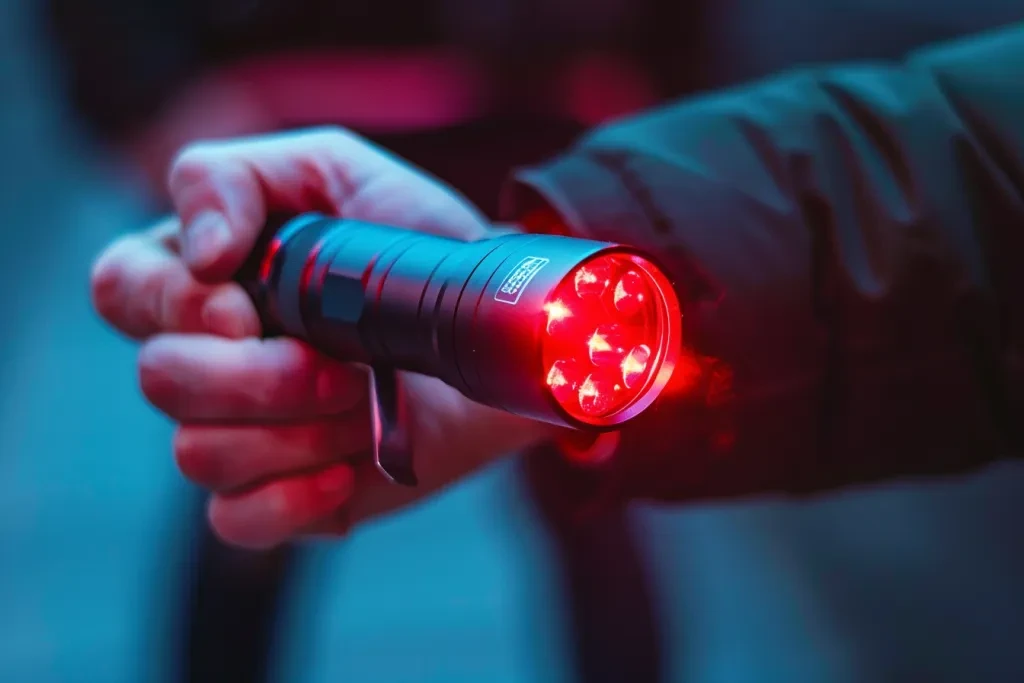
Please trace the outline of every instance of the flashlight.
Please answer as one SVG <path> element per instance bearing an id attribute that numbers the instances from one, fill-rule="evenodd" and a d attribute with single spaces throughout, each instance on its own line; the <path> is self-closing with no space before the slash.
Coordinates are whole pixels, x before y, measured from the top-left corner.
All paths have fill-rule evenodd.
<path id="1" fill-rule="evenodd" d="M 606 431 L 618 428 L 650 407 L 669 381 L 681 348 L 681 308 L 668 277 L 644 254 L 627 246 L 562 236 L 513 233 L 469 243 L 399 228 L 313 214 L 272 222 L 240 277 L 256 304 L 267 330 L 305 340 L 325 355 L 370 366 L 375 458 L 381 471 L 394 481 L 414 485 L 416 478 L 399 425 L 398 370 L 434 376 L 476 402 L 533 419 L 580 430 Z"/>

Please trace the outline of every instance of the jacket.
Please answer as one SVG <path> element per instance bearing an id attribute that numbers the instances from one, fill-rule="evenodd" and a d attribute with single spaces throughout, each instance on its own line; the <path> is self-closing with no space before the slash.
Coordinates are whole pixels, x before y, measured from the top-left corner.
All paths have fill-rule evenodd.
<path id="1" fill-rule="evenodd" d="M 505 218 L 548 230 L 552 221 L 577 236 L 631 244 L 657 256 L 670 274 L 683 304 L 684 361 L 654 407 L 624 429 L 616 455 L 604 466 L 583 471 L 566 466 L 567 489 L 595 504 L 640 499 L 673 501 L 769 492 L 805 494 L 888 478 L 963 472 L 1021 452 L 1021 420 L 1024 415 L 1024 268 L 1024 24 L 916 52 L 902 62 L 799 69 L 759 83 L 685 101 L 598 129 L 546 165 L 517 172 L 505 197 Z"/>

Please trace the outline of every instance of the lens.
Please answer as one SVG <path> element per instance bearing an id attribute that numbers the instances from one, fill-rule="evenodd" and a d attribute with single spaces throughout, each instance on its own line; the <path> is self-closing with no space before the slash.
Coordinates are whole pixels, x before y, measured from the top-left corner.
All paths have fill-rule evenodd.
<path id="1" fill-rule="evenodd" d="M 583 371 L 574 360 L 558 360 L 553 363 L 548 372 L 546 381 L 552 393 L 560 403 L 571 404 L 578 400 L 578 392 L 583 379 Z"/>
<path id="2" fill-rule="evenodd" d="M 636 270 L 628 270 L 620 277 L 613 290 L 613 303 L 616 310 L 625 316 L 630 317 L 639 313 L 643 309 L 645 302 L 649 297 L 647 293 L 647 287 L 641 275 Z"/>
<path id="3" fill-rule="evenodd" d="M 576 295 L 582 298 L 601 296 L 610 286 L 615 264 L 605 261 L 598 260 L 577 268 L 573 277 L 574 288 Z"/>
<path id="4" fill-rule="evenodd" d="M 573 317 L 573 313 L 563 301 L 559 300 L 554 300 L 545 305 L 544 309 L 546 316 L 546 332 L 550 335 L 556 335 L 567 328 L 573 323 L 568 319 Z"/>
<path id="5" fill-rule="evenodd" d="M 627 388 L 633 388 L 641 384 L 646 375 L 651 355 L 650 347 L 645 344 L 640 344 L 633 348 L 621 363 L 622 377 L 623 382 Z"/>
<path id="6" fill-rule="evenodd" d="M 579 388 L 578 397 L 580 407 L 584 413 L 590 416 L 600 417 L 608 412 L 620 399 L 623 388 L 617 381 L 615 375 L 608 373 L 595 372 L 587 377 Z"/>
<path id="7" fill-rule="evenodd" d="M 594 330 L 587 342 L 588 355 L 594 367 L 604 367 L 620 365 L 629 349 L 627 335 L 631 330 L 627 330 L 618 324 L 613 323 L 600 325 Z"/>
<path id="8" fill-rule="evenodd" d="M 605 252 L 579 265 L 563 279 L 551 294 L 545 308 L 546 322 L 542 353 L 551 395 L 564 411 L 577 420 L 590 424 L 616 424 L 645 408 L 662 388 L 667 377 L 663 370 L 671 371 L 678 348 L 678 303 L 667 279 L 648 261 L 632 253 Z"/>

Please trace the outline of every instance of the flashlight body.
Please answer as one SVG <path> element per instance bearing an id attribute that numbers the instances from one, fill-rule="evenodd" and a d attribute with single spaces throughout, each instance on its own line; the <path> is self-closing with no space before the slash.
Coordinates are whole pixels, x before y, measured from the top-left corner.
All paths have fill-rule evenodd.
<path id="1" fill-rule="evenodd" d="M 605 424 L 582 424 L 559 406 L 545 384 L 540 340 L 545 324 L 543 310 L 550 294 L 581 262 L 612 250 L 623 251 L 619 245 L 559 236 L 512 233 L 471 243 L 392 227 L 305 213 L 268 230 L 269 242 L 259 246 L 249 276 L 243 280 L 257 304 L 267 329 L 305 340 L 320 351 L 341 360 L 420 373 L 439 378 L 474 401 L 531 418 L 570 427 L 611 428 L 633 416 L 628 411 Z"/>

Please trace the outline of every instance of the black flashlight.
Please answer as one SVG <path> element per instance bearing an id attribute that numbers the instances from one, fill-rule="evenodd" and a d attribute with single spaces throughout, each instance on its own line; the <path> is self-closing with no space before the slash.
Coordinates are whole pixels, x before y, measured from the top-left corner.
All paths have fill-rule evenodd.
<path id="1" fill-rule="evenodd" d="M 257 305 L 267 330 L 302 339 L 329 356 L 371 367 L 377 466 L 395 482 L 415 485 L 416 478 L 400 431 L 394 428 L 398 416 L 396 370 L 435 376 L 476 402 L 530 418 L 577 429 L 603 431 L 617 428 L 649 407 L 668 383 L 681 349 L 681 310 L 669 278 L 645 255 L 627 246 L 561 236 L 513 233 L 470 243 L 398 228 L 310 213 L 271 224 L 241 278 Z"/>

